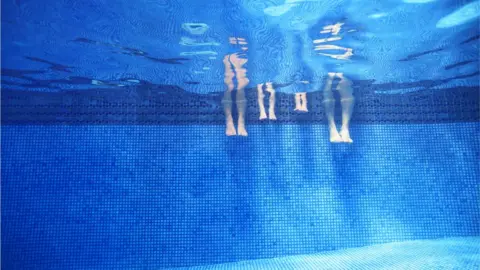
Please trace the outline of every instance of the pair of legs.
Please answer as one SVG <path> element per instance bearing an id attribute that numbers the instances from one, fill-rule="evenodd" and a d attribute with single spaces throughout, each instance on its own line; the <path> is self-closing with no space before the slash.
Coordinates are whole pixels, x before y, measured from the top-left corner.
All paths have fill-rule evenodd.
<path id="1" fill-rule="evenodd" d="M 246 102 L 244 88 L 250 82 L 246 76 L 246 69 L 242 66 L 248 61 L 246 58 L 242 58 L 238 52 L 234 54 L 226 55 L 223 60 L 225 68 L 225 74 L 224 81 L 227 86 L 227 89 L 222 100 L 226 121 L 226 135 L 231 136 L 238 135 L 243 136 L 247 136 L 248 134 L 245 128 L 245 118 Z M 232 113 L 232 92 L 234 89 L 233 79 L 236 75 L 237 82 L 236 103 L 238 114 L 238 129 L 235 129 Z"/>
<path id="2" fill-rule="evenodd" d="M 265 91 L 269 93 L 270 93 L 269 100 L 269 109 L 268 118 L 271 120 L 275 120 L 277 119 L 275 113 L 275 90 L 273 87 L 271 82 L 266 82 L 268 83 L 265 83 L 266 88 Z M 263 85 L 265 84 L 258 84 L 257 87 L 257 94 L 260 113 L 259 119 L 262 120 L 267 119 L 267 116 L 264 103 L 264 98 L 265 96 L 263 92 Z"/>
<path id="3" fill-rule="evenodd" d="M 307 105 L 306 92 L 302 92 L 304 93 L 296 93 L 295 96 L 295 111 L 299 111 L 308 112 Z"/>
<path id="4" fill-rule="evenodd" d="M 342 73 L 328 73 L 328 78 L 325 86 L 324 93 L 324 100 L 325 112 L 327 117 L 329 129 L 330 137 L 330 142 L 339 143 L 339 142 L 352 143 L 353 141 L 350 136 L 349 129 L 349 124 L 354 104 L 353 90 L 351 86 L 352 85 L 351 81 L 344 77 Z M 340 80 L 336 89 L 340 94 L 342 110 L 342 125 L 339 133 L 336 126 L 334 118 L 335 98 L 334 100 L 332 89 L 332 84 L 335 77 L 338 77 Z"/>

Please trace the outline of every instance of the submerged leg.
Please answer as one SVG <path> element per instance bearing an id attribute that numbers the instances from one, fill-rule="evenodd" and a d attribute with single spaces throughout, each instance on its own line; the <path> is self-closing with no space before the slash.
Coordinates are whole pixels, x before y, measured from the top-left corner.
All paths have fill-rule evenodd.
<path id="1" fill-rule="evenodd" d="M 333 97 L 332 88 L 333 79 L 335 75 L 335 73 L 329 73 L 323 94 L 324 94 L 324 98 L 323 102 L 325 107 L 325 113 L 327 118 L 329 129 L 330 138 L 330 142 L 338 143 L 339 142 L 343 142 L 342 138 L 338 132 L 337 129 L 334 118 L 334 115 L 335 101 Z"/>
<path id="2" fill-rule="evenodd" d="M 267 82 L 266 85 L 266 91 L 270 93 L 269 102 L 269 119 L 272 120 L 277 120 L 275 113 L 275 91 L 273 87 L 271 82 Z"/>
<path id="3" fill-rule="evenodd" d="M 349 124 L 352 112 L 353 112 L 354 100 L 353 96 L 352 98 L 345 99 L 341 99 L 342 109 L 342 125 L 341 129 L 340 134 L 344 142 L 350 143 L 354 142 L 353 141 L 350 136 L 349 129 Z"/>
<path id="4" fill-rule="evenodd" d="M 353 141 L 350 136 L 349 129 L 349 125 L 351 117 L 353 111 L 354 103 L 353 90 L 351 86 L 351 81 L 344 77 L 343 78 L 343 74 L 338 75 L 341 79 L 337 87 L 341 97 L 342 113 L 342 125 L 341 129 L 340 134 L 344 142 L 350 143 L 354 142 Z"/>
<path id="5" fill-rule="evenodd" d="M 300 93 L 296 93 L 295 96 L 295 107 L 294 111 L 300 111 L 302 109 L 301 102 L 301 95 Z"/>
<path id="6" fill-rule="evenodd" d="M 245 96 L 244 89 L 238 89 L 237 92 L 236 98 L 236 102 L 238 113 L 238 135 L 243 136 L 248 136 L 248 134 L 245 127 L 245 119 L 246 101 Z"/>
<path id="7" fill-rule="evenodd" d="M 248 61 L 246 58 L 242 58 L 239 54 L 232 54 L 230 57 L 230 63 L 233 65 L 238 83 L 237 88 L 236 102 L 238 113 L 238 135 L 243 136 L 247 136 L 248 134 L 245 128 L 245 119 L 246 101 L 245 97 L 244 88 L 249 84 L 249 80 L 246 76 L 247 70 L 242 66 Z"/>
<path id="8" fill-rule="evenodd" d="M 229 55 L 224 57 L 225 74 L 224 81 L 227 86 L 227 90 L 225 91 L 224 96 L 222 100 L 226 122 L 226 136 L 232 136 L 237 134 L 234 124 L 232 114 L 232 98 L 231 93 L 233 90 L 234 86 L 233 82 L 233 78 L 234 74 L 229 61 Z"/>
<path id="9" fill-rule="evenodd" d="M 232 102 L 231 91 L 227 90 L 226 92 L 225 90 L 224 96 L 222 100 L 222 102 L 224 110 L 226 122 L 226 135 L 229 136 L 233 136 L 237 134 L 234 124 L 232 114 Z"/>
<path id="10" fill-rule="evenodd" d="M 258 102 L 260 113 L 259 119 L 262 120 L 266 119 L 267 117 L 264 104 L 264 97 L 265 95 L 263 93 L 263 84 L 258 84 L 257 87 L 257 94 Z"/>
<path id="11" fill-rule="evenodd" d="M 301 110 L 305 112 L 308 112 L 307 103 L 306 93 L 304 92 L 305 93 L 301 93 L 300 97 L 301 97 L 302 104 L 301 106 Z"/>

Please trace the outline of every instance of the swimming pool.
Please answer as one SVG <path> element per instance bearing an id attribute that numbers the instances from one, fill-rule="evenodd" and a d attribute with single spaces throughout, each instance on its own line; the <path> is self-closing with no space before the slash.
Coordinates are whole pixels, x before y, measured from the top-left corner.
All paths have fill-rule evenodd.
<path id="1" fill-rule="evenodd" d="M 132 1 L 31 1 L 5 0 L 2 9 L 2 269 L 476 269 L 480 268 L 479 139 L 479 87 L 478 52 L 479 40 L 478 1 L 356 1 L 247 0 L 235 1 L 152 0 Z M 339 127 L 332 129 L 331 117 Z"/>

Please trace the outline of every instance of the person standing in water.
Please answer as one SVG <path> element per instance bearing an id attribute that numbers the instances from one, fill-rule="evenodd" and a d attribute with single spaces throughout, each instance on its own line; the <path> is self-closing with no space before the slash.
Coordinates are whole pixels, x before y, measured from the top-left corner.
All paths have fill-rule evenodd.
<path id="1" fill-rule="evenodd" d="M 323 94 L 324 98 L 323 102 L 325 107 L 325 111 L 328 123 L 330 138 L 330 142 L 335 143 L 339 143 L 343 142 L 348 143 L 352 143 L 353 141 L 350 136 L 349 127 L 350 120 L 353 110 L 354 102 L 353 91 L 351 85 L 351 81 L 344 77 L 343 73 L 328 73 L 328 77 L 325 86 Z M 337 129 L 334 117 L 335 100 L 333 96 L 332 87 L 333 81 L 335 77 L 340 78 L 339 82 L 336 89 L 339 93 L 341 98 L 342 114 L 342 125 L 339 133 Z"/>
<path id="2" fill-rule="evenodd" d="M 236 135 L 243 136 L 248 136 L 245 126 L 245 118 L 246 102 L 244 88 L 248 85 L 249 81 L 246 75 L 247 70 L 243 67 L 248 60 L 245 53 L 248 49 L 246 40 L 244 38 L 230 37 L 228 42 L 235 47 L 240 47 L 238 51 L 227 55 L 224 57 L 223 61 L 225 69 L 224 80 L 227 87 L 222 100 L 226 121 L 226 136 L 232 136 Z M 238 114 L 238 128 L 235 129 L 232 113 L 232 92 L 235 87 L 234 82 L 234 78 L 236 78 L 237 84 L 236 103 Z"/>
<path id="3" fill-rule="evenodd" d="M 275 90 L 273 87 L 272 82 L 266 82 L 265 85 L 266 89 L 264 90 L 270 94 L 269 99 L 269 109 L 268 118 L 271 120 L 277 120 L 275 113 Z M 267 119 L 267 114 L 265 108 L 264 99 L 265 95 L 263 92 L 263 87 L 264 83 L 257 85 L 257 95 L 260 113 L 259 119 L 262 120 Z"/>
<path id="4" fill-rule="evenodd" d="M 304 112 L 308 112 L 307 103 L 307 93 L 305 92 L 300 92 L 295 94 L 295 107 L 294 111 Z M 304 81 L 299 81 L 299 83 L 301 83 L 305 85 L 309 84 L 309 81 L 302 80 Z"/>
<path id="5" fill-rule="evenodd" d="M 324 98 L 323 102 L 325 107 L 325 112 L 328 123 L 330 138 L 330 142 L 335 143 L 339 143 L 343 142 L 348 143 L 352 143 L 353 141 L 350 136 L 349 127 L 350 119 L 353 111 L 354 101 L 352 82 L 341 73 L 329 70 L 323 93 Z M 322 34 L 329 34 L 329 37 L 315 40 L 313 42 L 315 46 L 314 50 L 318 52 L 318 54 L 334 59 L 333 61 L 348 61 L 353 54 L 353 49 L 344 47 L 332 43 L 342 40 L 343 37 L 339 35 L 344 24 L 339 22 L 335 24 L 326 26 L 319 32 Z M 338 133 L 334 117 L 335 101 L 332 90 L 332 85 L 335 78 L 339 78 L 340 80 L 336 88 L 340 95 L 340 99 L 342 108 L 342 125 Z M 336 69 L 339 65 L 335 65 L 332 69 Z"/>

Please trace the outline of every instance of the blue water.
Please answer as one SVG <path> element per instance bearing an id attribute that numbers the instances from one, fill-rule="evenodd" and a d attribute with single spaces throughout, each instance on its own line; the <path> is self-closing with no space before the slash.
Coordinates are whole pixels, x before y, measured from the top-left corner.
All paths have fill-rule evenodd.
<path id="1" fill-rule="evenodd" d="M 480 1 L 400 0 L 374 1 L 342 0 L 319 1 L 285 0 L 221 0 L 57 1 L 6 0 L 2 2 L 2 118 L 1 137 L 2 269 L 433 269 L 480 269 L 480 139 L 480 117 L 478 53 Z M 325 91 L 331 73 L 340 73 L 350 82 L 355 102 L 350 128 L 353 143 L 330 143 Z M 236 53 L 248 63 L 233 71 L 232 114 L 238 131 L 238 118 L 244 103 L 247 136 L 226 136 L 226 66 L 235 65 L 223 59 Z M 260 97 L 257 86 L 271 81 L 276 92 L 276 105 L 269 106 L 270 94 L 264 84 Z M 333 90 L 336 121 L 341 120 L 341 91 Z M 296 93 L 306 93 L 308 111 L 296 110 Z M 262 119 L 259 103 L 263 100 L 270 119 Z M 237 89 L 245 78 L 249 78 L 244 89 Z M 343 83 L 337 76 L 332 89 Z M 273 106 L 277 120 L 270 118 Z"/>
<path id="2" fill-rule="evenodd" d="M 222 58 L 231 51 L 229 36 L 244 37 L 248 43 L 248 72 L 252 85 L 269 81 L 280 83 L 301 79 L 319 83 L 312 88 L 322 88 L 322 81 L 327 72 L 343 72 L 352 78 L 374 80 L 379 83 L 410 83 L 425 80 L 440 80 L 472 74 L 478 71 L 477 59 L 478 55 L 478 17 L 471 16 L 463 21 L 454 18 L 451 24 L 441 23 L 471 2 L 470 13 L 478 14 L 480 9 L 479 1 L 430 1 L 422 4 L 415 1 L 387 0 L 368 3 L 358 0 L 306 1 L 298 0 L 274 0 L 263 3 L 256 0 L 224 1 L 163 0 L 119 1 L 112 0 L 96 1 L 49 1 L 8 0 L 2 2 L 2 45 L 3 51 L 2 68 L 44 71 L 30 76 L 41 81 L 28 84 L 28 77 L 14 82 L 27 83 L 18 89 L 52 91 L 92 86 L 91 80 L 114 84 L 136 84 L 125 80 L 131 79 L 178 86 L 189 91 L 201 93 L 224 91 Z M 313 40 L 333 36 L 320 33 L 324 26 L 344 22 L 339 34 L 344 39 L 325 43 L 355 50 L 350 61 L 340 61 L 313 53 Z M 477 76 L 453 79 L 440 86 L 447 87 L 478 85 Z M 194 23 L 206 29 L 196 32 L 188 31 L 181 25 Z M 472 61 L 450 70 L 444 67 L 466 61 Z M 81 83 L 71 77 L 82 77 L 90 81 Z M 341 51 L 326 50 L 318 52 L 341 54 Z M 285 13 L 271 11 L 286 8 Z M 437 27 L 439 23 L 449 27 Z M 50 84 L 48 80 L 60 80 Z M 195 81 L 202 84 L 187 84 Z"/>

